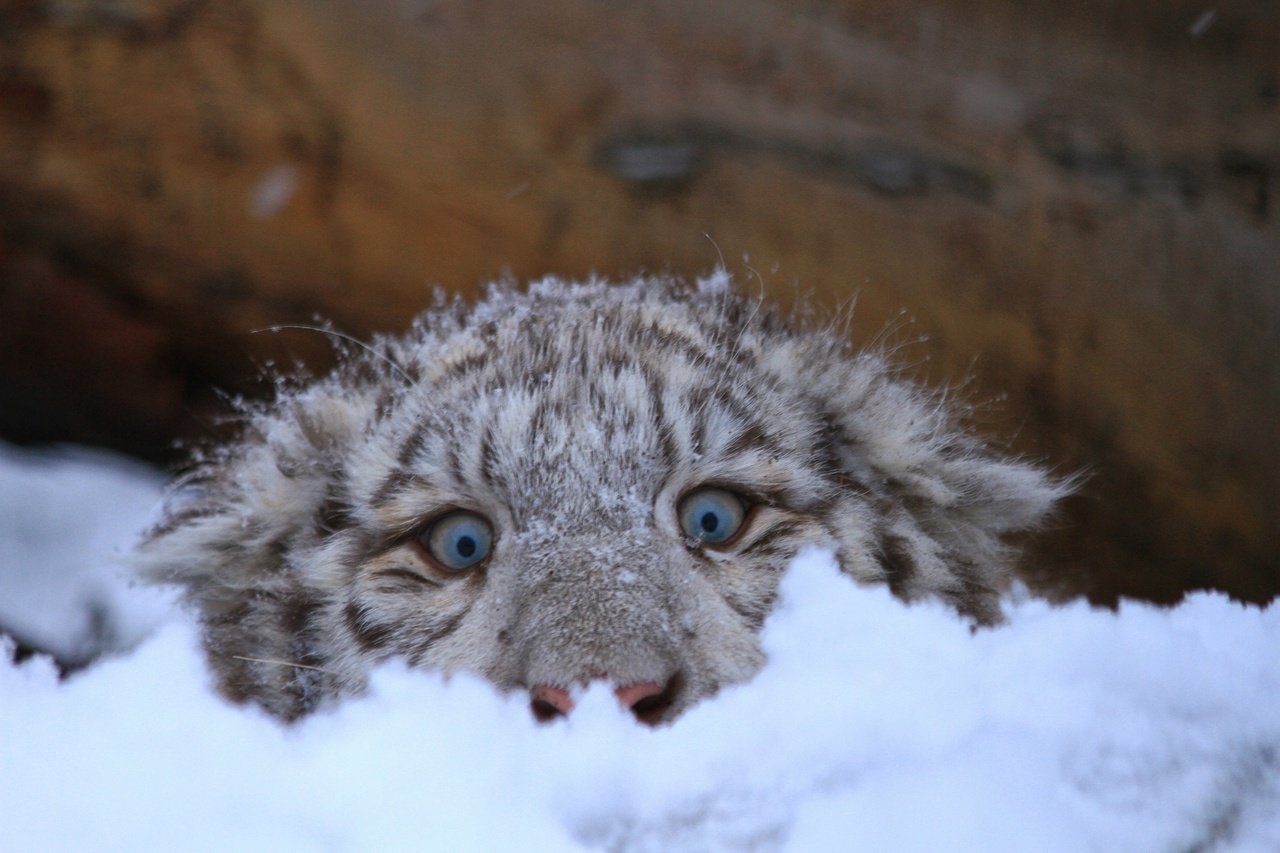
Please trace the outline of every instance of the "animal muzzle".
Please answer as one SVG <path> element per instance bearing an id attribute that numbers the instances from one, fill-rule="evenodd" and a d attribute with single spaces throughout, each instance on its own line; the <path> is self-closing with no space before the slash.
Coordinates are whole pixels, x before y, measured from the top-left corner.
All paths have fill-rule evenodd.
<path id="1" fill-rule="evenodd" d="M 562 537 L 531 547 L 520 562 L 521 572 L 513 578 L 515 606 L 506 630 L 515 656 L 511 682 L 528 687 L 534 717 L 545 722 L 570 715 L 575 704 L 570 691 L 597 681 L 606 682 L 624 708 L 642 723 L 655 724 L 669 718 L 674 710 L 686 704 L 687 636 L 681 626 L 690 619 L 686 611 L 696 603 L 679 594 L 674 579 L 689 571 L 662 558 L 663 549 L 647 531 L 629 531 L 614 553 L 602 558 L 595 537 L 580 539 Z"/>

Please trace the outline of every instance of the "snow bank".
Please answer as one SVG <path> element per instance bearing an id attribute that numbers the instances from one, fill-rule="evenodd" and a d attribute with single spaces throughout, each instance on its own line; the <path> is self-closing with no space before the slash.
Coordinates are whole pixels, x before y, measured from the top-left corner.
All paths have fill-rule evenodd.
<path id="1" fill-rule="evenodd" d="M 798 559 L 785 580 L 781 606 L 764 631 L 771 662 L 753 683 L 723 692 L 665 730 L 645 730 L 619 711 L 605 690 L 590 690 L 569 721 L 538 727 L 521 698 L 500 696 L 475 678 L 444 679 L 391 666 L 375 674 L 371 695 L 289 729 L 212 697 L 190 624 L 176 618 L 142 645 L 60 683 L 47 659 L 0 665 L 0 850 L 501 850 L 1071 850 L 1280 850 L 1280 608 L 1245 608 L 1216 595 L 1197 595 L 1172 611 L 1130 604 L 1117 613 L 1027 601 L 1011 606 L 1008 626 L 976 633 L 940 606 L 904 607 L 882 591 L 857 588 L 838 575 L 829 557 L 815 552 Z M 154 482 L 93 464 L 74 464 L 54 479 L 67 502 L 25 506 L 30 523 L 0 529 L 41 565 L 91 559 L 91 541 L 44 517 L 63 511 L 79 525 L 117 511 L 133 489 L 154 490 Z M 111 595 L 120 625 L 138 619 L 137 603 L 116 588 Z M 28 502 L 7 492 L 15 480 L 0 462 L 0 500 L 10 513 Z M 0 571 L 0 596 L 9 601 L 14 566 Z"/>
<path id="2" fill-rule="evenodd" d="M 163 479 L 157 471 L 111 454 L 75 448 L 52 452 L 23 452 L 0 444 L 0 626 L 26 643 L 54 653 L 61 661 L 75 665 L 89 660 L 105 650 L 127 648 L 137 643 L 157 625 L 164 612 L 167 598 L 151 590 L 131 588 L 122 575 L 121 558 L 132 545 L 160 497 Z"/>

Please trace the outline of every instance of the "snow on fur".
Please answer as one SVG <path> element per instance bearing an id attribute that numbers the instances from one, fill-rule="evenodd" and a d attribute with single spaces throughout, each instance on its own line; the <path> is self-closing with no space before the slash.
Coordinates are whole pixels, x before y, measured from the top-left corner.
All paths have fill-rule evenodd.
<path id="1" fill-rule="evenodd" d="M 600 689 L 588 692 L 571 718 L 546 727 L 531 721 L 525 704 L 472 677 L 445 678 L 392 664 L 375 671 L 368 695 L 285 728 L 261 712 L 230 706 L 212 692 L 193 624 L 179 614 L 143 644 L 61 682 L 47 658 L 0 668 L 0 850 L 270 849 L 274 851 L 435 849 L 648 850 L 1275 851 L 1280 843 L 1280 607 L 1245 607 L 1216 594 L 1196 594 L 1174 609 L 1127 603 L 1117 612 L 1023 601 L 1008 606 L 1006 625 L 976 632 L 952 611 L 931 602 L 905 606 L 885 591 L 855 587 L 822 552 L 808 551 L 786 573 L 778 607 L 762 632 L 768 662 L 756 678 L 693 708 L 674 725 L 656 730 L 637 725 Z M 154 478 L 83 459 L 38 464 L 51 489 L 32 488 L 27 458 L 0 454 L 0 501 L 11 512 L 21 505 L 28 524 L 0 527 L 0 553 L 23 556 L 0 571 L 0 600 L 11 602 L 23 576 L 47 566 L 89 567 L 62 587 L 74 605 L 30 604 L 63 614 L 92 601 L 121 625 L 148 624 L 153 606 L 110 577 L 111 549 L 139 530 Z"/>

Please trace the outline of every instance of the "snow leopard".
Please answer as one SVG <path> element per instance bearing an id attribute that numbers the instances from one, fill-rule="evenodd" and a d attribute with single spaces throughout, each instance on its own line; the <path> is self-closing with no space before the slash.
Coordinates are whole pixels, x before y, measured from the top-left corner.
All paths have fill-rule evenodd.
<path id="1" fill-rule="evenodd" d="M 319 379 L 280 382 L 272 402 L 240 405 L 238 438 L 199 453 L 136 555 L 137 568 L 149 581 L 176 585 L 198 618 L 210 667 L 221 693 L 290 722 L 367 688 L 371 668 L 393 657 L 422 670 L 477 674 L 505 692 L 519 691 L 539 721 L 566 717 L 583 686 L 603 680 L 626 712 L 645 725 L 666 724 L 719 689 L 749 680 L 765 663 L 759 636 L 789 562 L 807 545 L 832 549 L 841 570 L 858 584 L 883 585 L 904 602 L 939 598 L 980 626 L 1000 620 L 1000 597 L 1019 553 L 1010 535 L 1037 527 L 1071 485 L 1035 464 L 996 450 L 962 424 L 964 413 L 945 397 L 904 377 L 885 346 L 855 348 L 839 326 L 745 293 L 724 272 L 691 282 L 668 277 L 496 284 L 475 304 L 440 297 L 403 333 L 361 341 L 339 334 L 339 365 Z M 881 642 L 850 625 L 848 642 Z"/>

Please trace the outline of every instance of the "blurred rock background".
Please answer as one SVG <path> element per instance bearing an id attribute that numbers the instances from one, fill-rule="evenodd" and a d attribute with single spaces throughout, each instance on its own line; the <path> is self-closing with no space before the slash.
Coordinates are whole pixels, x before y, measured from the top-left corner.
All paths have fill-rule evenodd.
<path id="1" fill-rule="evenodd" d="M 351 334 L 402 330 L 438 286 L 467 295 L 497 276 L 707 272 L 722 259 L 738 279 L 786 301 L 808 295 L 824 310 L 856 298 L 855 337 L 900 342 L 911 373 L 981 404 L 976 427 L 1065 472 L 1086 467 L 1092 475 L 1026 571 L 1034 588 L 1051 595 L 1168 600 L 1205 586 L 1258 602 L 1280 593 L 1280 71 L 1280 6 L 1272 0 L 1000 3 L 995 0 L 736 0 L 507 3 L 481 0 L 0 0 L 0 437 L 23 442 L 82 441 L 173 464 L 175 442 L 222 429 L 223 395 L 269 393 L 261 368 L 302 362 L 323 371 L 330 348 L 319 334 L 254 330 L 326 317 Z"/>

